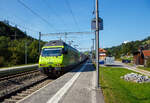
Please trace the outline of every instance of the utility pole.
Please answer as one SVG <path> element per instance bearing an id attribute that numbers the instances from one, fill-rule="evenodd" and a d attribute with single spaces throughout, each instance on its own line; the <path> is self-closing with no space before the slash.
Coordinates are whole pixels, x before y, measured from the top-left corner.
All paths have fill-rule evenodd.
<path id="1" fill-rule="evenodd" d="M 25 64 L 27 64 L 27 56 L 28 58 L 27 53 L 27 42 L 25 40 Z"/>
<path id="2" fill-rule="evenodd" d="M 60 35 L 60 40 L 62 40 L 61 37 Z"/>
<path id="3" fill-rule="evenodd" d="M 73 40 L 69 41 L 68 40 L 70 47 L 72 45 L 73 41 Z"/>
<path id="4" fill-rule="evenodd" d="M 96 0 L 95 4 L 96 2 L 96 7 L 95 11 L 96 15 L 96 43 L 95 41 L 96 45 L 96 63 L 97 77 L 97 88 L 99 88 L 99 15 L 98 4 L 98 0 Z"/>
<path id="5" fill-rule="evenodd" d="M 77 49 L 78 45 L 74 45 L 74 48 Z"/>
<path id="6" fill-rule="evenodd" d="M 65 43 L 67 39 L 67 33 L 65 33 Z"/>
<path id="7" fill-rule="evenodd" d="M 94 50 L 94 39 L 95 41 L 94 37 L 92 40 L 93 44 L 93 52 Z"/>
<path id="8" fill-rule="evenodd" d="M 39 54 L 40 56 L 40 51 L 41 47 L 40 43 L 41 39 L 41 32 L 39 32 Z"/>
<path id="9" fill-rule="evenodd" d="M 93 37 L 92 42 L 93 42 L 92 47 L 92 59 L 94 59 L 94 39 Z"/>
<path id="10" fill-rule="evenodd" d="M 16 39 L 16 29 L 15 31 L 15 41 Z"/>

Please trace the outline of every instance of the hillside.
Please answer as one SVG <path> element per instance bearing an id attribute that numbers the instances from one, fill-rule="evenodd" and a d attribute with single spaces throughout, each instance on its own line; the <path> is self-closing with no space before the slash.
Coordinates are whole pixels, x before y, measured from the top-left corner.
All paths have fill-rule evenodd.
<path id="1" fill-rule="evenodd" d="M 8 24 L 9 23 L 0 22 L 0 67 L 14 66 L 15 65 L 25 64 L 25 54 L 27 50 L 27 57 L 28 63 L 37 63 L 38 61 L 39 52 L 38 51 L 38 40 L 27 35 L 27 34 L 16 27 L 14 27 Z M 41 45 L 45 44 L 43 43 L 45 42 L 41 42 Z"/>
<path id="2" fill-rule="evenodd" d="M 38 40 L 34 38 L 33 38 L 30 36 L 26 34 L 27 33 L 22 31 L 18 28 L 17 27 L 17 26 L 14 27 L 8 24 L 10 23 L 7 21 L 0 21 L 0 36 L 4 36 L 8 37 L 12 40 L 16 39 L 20 39 L 25 38 L 33 40 Z"/>
<path id="3" fill-rule="evenodd" d="M 150 49 L 150 36 L 144 39 L 139 41 L 140 40 L 133 41 L 126 43 L 122 43 L 121 45 L 112 47 L 110 48 L 105 48 L 107 51 L 107 55 L 110 56 L 115 56 L 115 58 L 120 58 L 121 56 L 130 55 L 131 55 L 135 52 L 141 47 L 145 48 L 146 49 Z"/>

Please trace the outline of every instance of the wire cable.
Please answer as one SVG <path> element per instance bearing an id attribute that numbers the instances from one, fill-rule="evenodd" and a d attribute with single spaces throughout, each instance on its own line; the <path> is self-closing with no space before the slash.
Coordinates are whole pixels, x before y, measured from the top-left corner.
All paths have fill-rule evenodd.
<path id="1" fill-rule="evenodd" d="M 7 21 L 12 25 L 23 28 L 26 30 L 27 29 L 29 31 L 36 32 L 40 32 L 34 29 L 28 28 L 22 25 L 18 24 L 15 23 L 9 20 Z M 6 21 L 8 20 L 4 18 L 0 18 L 1 20 L 0 21 L 2 21 L 2 22 L 6 20 Z"/>
<path id="2" fill-rule="evenodd" d="M 15 14 L 12 10 L 11 13 L 11 17 L 5 17 L 7 16 L 3 17 L 0 17 L 0 22 L 2 20 L 3 21 L 7 20 L 6 21 L 8 20 L 9 22 L 10 23 L 15 26 L 16 25 L 24 29 L 25 29 L 26 32 L 26 28 L 27 29 L 29 30 L 27 31 L 36 32 L 40 32 L 36 30 L 38 29 L 36 29 L 31 28 L 33 29 L 29 28 L 26 27 L 28 26 L 26 24 L 22 25 L 21 26 L 20 24 L 24 23 L 26 23 L 28 22 L 17 15 L 15 15 Z M 12 19 L 14 18 L 22 22 L 22 23 L 18 24 L 20 25 L 16 24 L 14 21 L 16 21 Z M 3 7 L 3 11 L 6 12 L 8 12 L 4 9 Z M 11 19 L 11 22 L 10 20 L 9 19 Z M 9 12 L 9 14 L 10 14 L 10 13 Z M 12 17 L 12 15 L 13 15 L 13 16 Z M 13 20 L 13 22 L 12 21 Z"/>
<path id="3" fill-rule="evenodd" d="M 66 26 L 66 25 L 63 18 L 57 13 L 56 13 L 52 7 L 50 6 L 46 0 L 42 0 L 42 2 L 46 5 L 48 9 L 52 11 L 52 15 L 53 13 L 56 17 L 60 17 L 58 18 L 62 21 L 61 22 L 64 26 L 65 28 Z"/>
<path id="4" fill-rule="evenodd" d="M 77 21 L 72 11 L 70 4 L 68 0 L 65 0 L 69 10 L 72 17 L 76 26 L 77 26 L 77 27 L 80 32 L 80 29 Z"/>
<path id="5" fill-rule="evenodd" d="M 95 0 L 93 0 L 94 4 L 93 2 L 94 6 L 93 4 L 93 10 L 92 14 L 95 15 Z"/>
<path id="6" fill-rule="evenodd" d="M 34 11 L 24 3 L 20 0 L 17 0 L 18 2 L 19 3 L 27 9 L 36 16 L 40 18 L 41 20 L 47 24 L 52 28 L 57 31 L 53 26 L 51 23 L 50 23 L 44 18 Z"/>

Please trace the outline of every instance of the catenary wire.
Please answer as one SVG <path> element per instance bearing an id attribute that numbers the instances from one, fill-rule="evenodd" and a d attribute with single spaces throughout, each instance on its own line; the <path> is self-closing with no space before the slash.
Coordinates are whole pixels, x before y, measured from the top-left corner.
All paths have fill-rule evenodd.
<path id="1" fill-rule="evenodd" d="M 40 18 L 41 20 L 47 24 L 52 28 L 53 28 L 53 30 L 57 31 L 56 27 L 55 29 L 54 26 L 50 23 L 44 18 L 39 14 L 34 11 L 24 3 L 20 0 L 17 0 L 18 2 L 19 3 L 27 9 L 36 16 Z"/>
<path id="2" fill-rule="evenodd" d="M 68 0 L 65 0 L 68 7 L 70 13 L 73 19 L 75 24 L 77 27 L 78 31 L 80 31 L 80 29 L 77 21 L 74 15 L 69 2 Z"/>
<path id="3" fill-rule="evenodd" d="M 63 18 L 57 13 L 54 11 L 54 9 L 49 5 L 51 4 L 47 4 L 49 3 L 45 0 L 42 0 L 42 2 L 46 5 L 48 9 L 52 11 L 53 14 L 57 17 L 59 17 L 59 19 L 64 26 L 65 28 L 66 26 L 66 25 Z"/>

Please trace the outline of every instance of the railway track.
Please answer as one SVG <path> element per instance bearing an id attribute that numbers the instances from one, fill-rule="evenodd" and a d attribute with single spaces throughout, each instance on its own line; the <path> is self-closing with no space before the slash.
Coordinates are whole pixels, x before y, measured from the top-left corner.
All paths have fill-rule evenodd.
<path id="1" fill-rule="evenodd" d="M 36 72 L 40 72 L 37 70 L 32 70 L 34 71 L 30 71 L 21 73 L 11 75 L 5 76 L 0 78 L 0 81 L 7 80 L 11 78 L 12 78 L 24 75 Z"/>
<path id="2" fill-rule="evenodd" d="M 8 98 L 4 99 L 2 103 L 16 103 L 20 101 L 22 99 L 28 96 L 38 90 L 46 85 L 52 81 L 53 80 L 48 79 L 44 79 L 42 80 L 37 82 L 29 86 L 28 86 L 21 90 L 17 91 L 16 92 L 16 93 L 12 95 Z"/>
<path id="3" fill-rule="evenodd" d="M 15 103 L 27 96 L 34 92 L 45 85 L 52 81 L 52 79 L 50 79 L 46 76 L 44 75 L 40 72 L 36 70 L 34 71 L 32 71 L 23 73 L 10 76 L 6 77 L 0 78 L 0 103 L 2 102 L 3 103 Z"/>
<path id="4" fill-rule="evenodd" d="M 40 71 L 36 70 L 34 71 L 32 71 L 23 73 L 10 76 L 2 78 L 0 78 L 0 103 L 17 103 L 23 99 L 24 98 L 28 96 L 38 90 L 42 87 L 43 87 L 52 81 L 56 79 L 56 77 L 49 78 L 45 75 L 43 75 Z M 58 77 L 62 76 L 64 73 L 58 76 Z"/>

